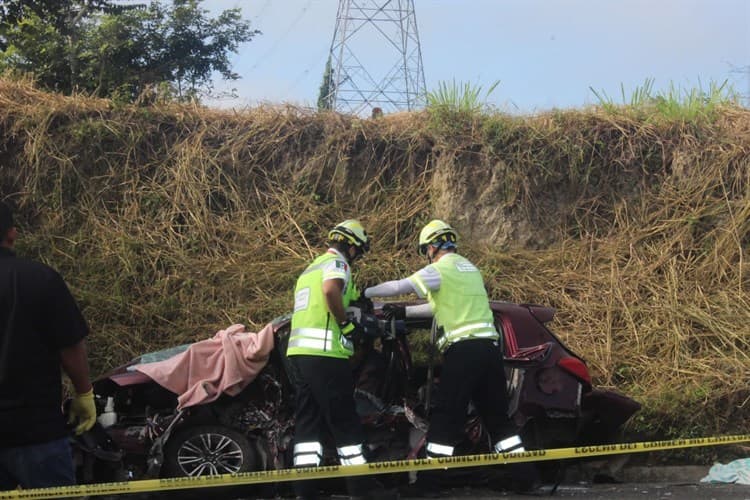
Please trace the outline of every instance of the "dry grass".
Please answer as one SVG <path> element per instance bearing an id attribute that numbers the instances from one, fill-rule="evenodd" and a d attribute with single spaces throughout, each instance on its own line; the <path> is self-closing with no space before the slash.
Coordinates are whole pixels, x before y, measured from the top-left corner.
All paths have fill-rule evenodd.
<path id="1" fill-rule="evenodd" d="M 750 113 L 729 107 L 711 121 L 642 120 L 596 109 L 553 113 L 526 118 L 406 113 L 369 121 L 284 107 L 263 107 L 235 113 L 180 106 L 116 107 L 107 101 L 43 94 L 26 83 L 0 80 L 0 190 L 18 208 L 23 233 L 20 251 L 50 262 L 65 275 L 92 326 L 92 360 L 98 372 L 141 352 L 202 338 L 235 321 L 257 327 L 289 309 L 295 276 L 322 246 L 327 228 L 346 217 L 360 217 L 374 238 L 373 252 L 358 269 L 361 284 L 401 276 L 422 265 L 413 249 L 420 225 L 435 215 L 450 219 L 461 231 L 464 251 L 484 269 L 493 297 L 548 304 L 560 310 L 552 329 L 588 360 L 597 384 L 622 390 L 646 404 L 635 428 L 667 435 L 743 431 L 748 408 L 750 318 L 748 247 L 750 240 Z"/>

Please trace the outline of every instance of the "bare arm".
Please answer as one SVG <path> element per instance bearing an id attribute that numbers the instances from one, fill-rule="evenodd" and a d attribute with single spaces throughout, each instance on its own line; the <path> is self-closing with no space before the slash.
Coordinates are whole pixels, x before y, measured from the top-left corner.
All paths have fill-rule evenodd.
<path id="1" fill-rule="evenodd" d="M 343 293 L 344 281 L 340 279 L 329 279 L 323 281 L 322 286 L 323 292 L 328 309 L 333 316 L 336 322 L 340 324 L 346 321 L 347 319 L 343 304 Z"/>
<path id="2" fill-rule="evenodd" d="M 82 340 L 71 346 L 61 349 L 60 354 L 62 368 L 71 380 L 75 389 L 78 394 L 82 394 L 87 392 L 92 388 L 90 380 L 90 375 L 85 340 Z"/>

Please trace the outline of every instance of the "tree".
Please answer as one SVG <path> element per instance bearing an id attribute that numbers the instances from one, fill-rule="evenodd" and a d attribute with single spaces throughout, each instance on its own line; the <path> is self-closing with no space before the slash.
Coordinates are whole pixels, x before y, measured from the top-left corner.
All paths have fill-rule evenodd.
<path id="1" fill-rule="evenodd" d="M 331 58 L 329 54 L 324 71 L 323 78 L 320 88 L 317 102 L 318 110 L 322 111 L 325 110 L 331 110 L 333 106 L 331 93 L 332 89 L 332 69 Z"/>
<path id="2" fill-rule="evenodd" d="M 11 6 L 0 13 L 0 37 L 5 43 L 0 52 L 0 70 L 9 69 L 32 73 L 37 81 L 45 87 L 66 93 L 81 91 L 104 97 L 116 97 L 132 101 L 146 89 L 168 85 L 179 98 L 194 98 L 211 89 L 211 77 L 215 71 L 225 79 L 239 79 L 231 70 L 229 54 L 261 32 L 251 29 L 248 21 L 242 20 L 239 9 L 224 10 L 217 18 L 210 18 L 206 9 L 201 8 L 201 0 L 173 0 L 166 6 L 154 0 L 148 5 L 119 5 L 101 0 L 67 0 L 58 4 L 67 4 L 67 8 L 53 11 L 55 2 L 14 0 L 14 4 L 23 4 L 22 8 Z M 40 4 L 29 8 L 29 3 Z"/>
<path id="3" fill-rule="evenodd" d="M 134 4 L 129 0 L 120 0 L 128 3 L 118 3 L 118 0 L 86 0 L 82 1 L 70 0 L 4 0 L 0 5 L 0 50 L 4 51 L 7 47 L 8 40 L 5 36 L 5 30 L 10 28 L 30 17 L 36 17 L 44 20 L 62 35 L 68 34 L 76 19 L 96 12 L 109 13 L 117 13 L 132 9 L 144 8 L 144 4 Z"/>
<path id="4" fill-rule="evenodd" d="M 75 52 L 79 36 L 78 24 L 87 16 L 99 13 L 117 13 L 132 9 L 143 8 L 144 4 L 118 4 L 116 0 L 6 0 L 0 6 L 0 69 L 13 69 L 28 73 L 37 73 L 40 84 L 56 90 L 69 91 L 71 87 L 66 81 L 75 82 L 78 64 Z"/>

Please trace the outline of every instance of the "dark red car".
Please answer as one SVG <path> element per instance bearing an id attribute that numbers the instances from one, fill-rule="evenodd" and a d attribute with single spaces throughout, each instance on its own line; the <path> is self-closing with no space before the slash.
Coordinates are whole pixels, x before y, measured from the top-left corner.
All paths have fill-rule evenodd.
<path id="1" fill-rule="evenodd" d="M 139 372 L 127 370 L 134 364 L 163 359 L 188 348 L 184 346 L 142 356 L 96 380 L 94 386 L 101 424 L 75 442 L 81 482 L 93 482 L 167 476 L 193 476 L 290 467 L 293 432 L 293 396 L 284 354 L 290 327 L 290 316 L 274 319 L 275 346 L 264 370 L 241 394 L 231 397 L 224 395 L 214 402 L 177 411 L 177 396 Z M 510 414 L 519 427 L 527 449 L 563 447 L 611 442 L 628 419 L 641 407 L 638 403 L 618 393 L 594 389 L 585 361 L 567 348 L 547 327 L 556 312 L 552 307 L 492 301 L 497 329 L 502 333 Z M 368 333 L 351 360 L 356 382 L 355 401 L 367 433 L 371 462 L 415 456 L 424 440 L 429 403 L 439 389 L 439 356 L 434 356 L 434 367 L 413 366 L 408 338 L 411 332 L 431 329 L 431 319 L 386 322 L 380 318 L 380 304 L 376 304 L 374 310 L 360 315 Z M 480 420 L 468 407 L 465 439 L 456 452 L 479 453 L 488 450 L 489 442 Z M 334 447 L 330 445 L 326 460 L 335 463 Z"/>

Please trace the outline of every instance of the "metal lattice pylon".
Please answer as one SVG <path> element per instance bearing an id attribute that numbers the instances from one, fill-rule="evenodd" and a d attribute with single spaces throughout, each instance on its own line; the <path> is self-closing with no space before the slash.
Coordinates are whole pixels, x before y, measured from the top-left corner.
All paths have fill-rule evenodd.
<path id="1" fill-rule="evenodd" d="M 376 107 L 385 112 L 411 110 L 424 105 L 425 83 L 420 44 L 413 0 L 339 0 L 336 25 L 331 45 L 327 75 L 327 92 L 322 99 L 326 108 L 359 115 L 368 114 Z"/>

